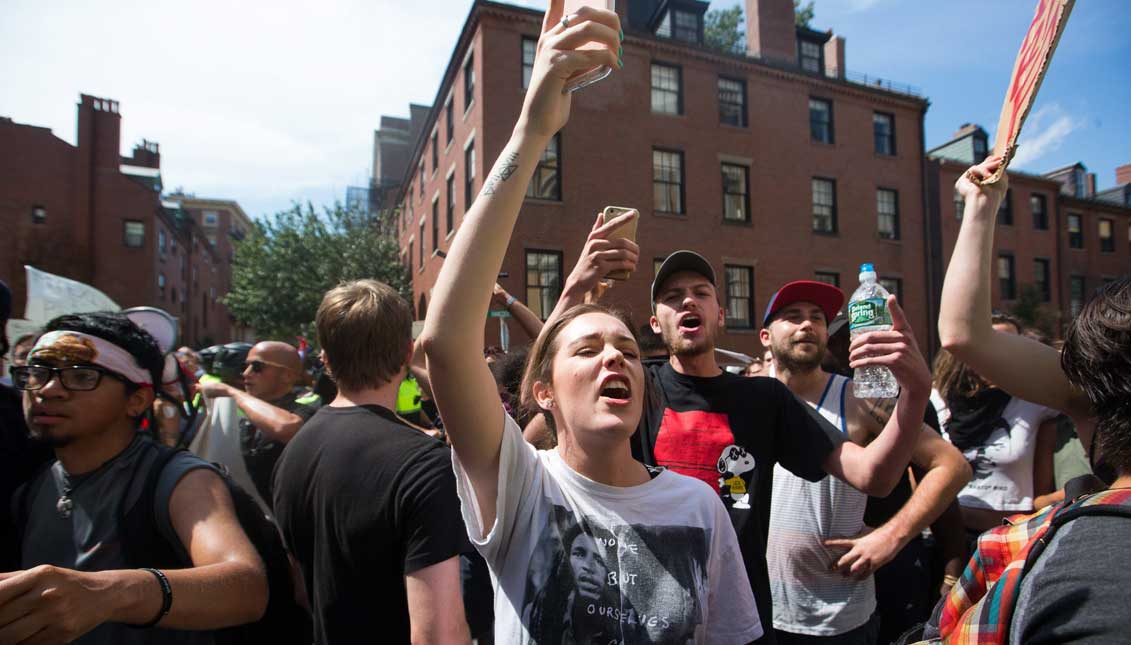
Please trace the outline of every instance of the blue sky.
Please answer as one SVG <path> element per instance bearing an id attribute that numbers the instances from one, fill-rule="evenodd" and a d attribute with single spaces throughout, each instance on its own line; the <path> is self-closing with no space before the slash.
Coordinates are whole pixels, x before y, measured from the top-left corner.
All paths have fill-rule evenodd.
<path id="1" fill-rule="evenodd" d="M 408 102 L 430 103 L 470 4 L 470 0 L 285 0 L 234 2 L 227 0 L 69 0 L 65 4 L 34 0 L 2 0 L 0 10 L 0 112 L 18 122 L 50 127 L 63 140 L 75 142 L 75 105 L 81 92 L 119 100 L 123 115 L 122 152 L 144 137 L 160 143 L 166 188 L 181 186 L 197 195 L 237 199 L 253 217 L 273 213 L 296 201 L 326 204 L 344 197 L 346 186 L 365 184 L 371 163 L 372 136 L 381 115 L 406 115 Z M 964 122 L 978 122 L 993 133 L 1017 49 L 1032 16 L 1035 0 L 817 0 L 813 28 L 830 29 L 847 39 L 847 69 L 920 87 L 932 103 L 926 121 L 928 146 L 941 144 Z M 1100 189 L 1114 184 L 1114 168 L 1131 160 L 1131 0 L 1079 0 L 1024 133 L 1017 168 L 1039 173 L 1081 160 L 1097 175 Z M 712 7 L 728 7 L 737 0 L 714 0 Z M 516 3 L 538 7 L 546 0 L 520 0 Z"/>

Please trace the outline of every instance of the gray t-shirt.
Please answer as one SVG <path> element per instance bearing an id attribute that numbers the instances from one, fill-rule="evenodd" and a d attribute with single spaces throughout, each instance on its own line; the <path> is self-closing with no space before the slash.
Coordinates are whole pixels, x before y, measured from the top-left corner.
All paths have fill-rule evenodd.
<path id="1" fill-rule="evenodd" d="M 1126 643 L 1131 632 L 1131 612 L 1127 611 L 1126 589 L 1131 585 L 1131 570 L 1122 565 L 1118 556 L 1131 541 L 1131 518 L 1117 517 L 1084 516 L 1070 522 L 1059 529 L 1047 548 L 1022 581 L 1010 629 L 1010 644 L 1034 645 L 1071 642 L 1093 644 Z"/>
<path id="2" fill-rule="evenodd" d="M 99 571 L 129 568 L 122 550 L 118 521 L 141 498 L 149 470 L 159 454 L 155 444 L 139 435 L 123 452 L 91 473 L 70 478 L 72 507 L 70 517 L 63 517 L 57 505 L 63 493 L 66 474 L 58 461 L 28 484 L 28 516 L 22 542 L 21 565 L 25 569 L 45 564 L 81 571 Z M 212 642 L 211 633 L 160 629 L 138 629 L 115 623 L 105 623 L 74 642 L 89 645 L 164 643 L 206 644 Z M 159 478 L 154 496 L 153 516 L 158 530 L 166 540 L 184 554 L 184 549 L 171 524 L 169 502 L 174 488 L 184 475 L 197 468 L 211 468 L 210 464 L 189 453 L 179 453 L 169 462 Z"/>

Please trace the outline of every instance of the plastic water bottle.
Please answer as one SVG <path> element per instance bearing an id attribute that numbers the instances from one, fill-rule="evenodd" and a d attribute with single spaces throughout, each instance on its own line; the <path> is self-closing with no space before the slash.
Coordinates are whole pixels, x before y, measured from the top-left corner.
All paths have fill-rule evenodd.
<path id="1" fill-rule="evenodd" d="M 852 295 L 848 307 L 850 335 L 853 339 L 867 332 L 889 330 L 893 327 L 887 304 L 888 292 L 877 281 L 877 275 L 872 264 L 862 264 L 859 276 L 860 285 Z M 898 395 L 899 385 L 889 368 L 882 366 L 867 366 L 855 369 L 853 380 L 854 395 L 858 398 L 892 398 Z"/>

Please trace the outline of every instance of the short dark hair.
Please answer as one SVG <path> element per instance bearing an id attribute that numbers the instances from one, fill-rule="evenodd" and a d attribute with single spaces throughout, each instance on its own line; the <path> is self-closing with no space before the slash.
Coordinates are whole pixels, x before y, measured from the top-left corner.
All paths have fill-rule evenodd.
<path id="1" fill-rule="evenodd" d="M 1061 357 L 1061 366 L 1070 382 L 1085 393 L 1091 402 L 1097 417 L 1096 448 L 1103 461 L 1113 466 L 1122 474 L 1131 474 L 1131 278 L 1124 278 L 1105 285 L 1095 293 L 1068 327 Z"/>
<path id="2" fill-rule="evenodd" d="M 155 339 L 148 333 L 132 322 L 126 315 L 115 312 L 93 312 L 87 313 L 62 315 L 53 319 L 46 324 L 44 331 L 73 331 L 95 336 L 114 344 L 129 353 L 137 362 L 140 367 L 150 373 L 153 384 L 160 384 L 164 365 L 164 357 Z"/>

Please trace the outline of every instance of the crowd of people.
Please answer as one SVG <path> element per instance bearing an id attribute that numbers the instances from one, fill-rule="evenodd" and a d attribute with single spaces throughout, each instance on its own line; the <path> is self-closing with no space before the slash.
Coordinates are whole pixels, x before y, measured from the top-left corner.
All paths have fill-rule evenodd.
<path id="1" fill-rule="evenodd" d="M 926 640 L 1027 643 L 1120 642 L 1131 624 L 1119 600 L 1127 568 L 1115 565 L 1131 531 L 1123 489 L 1131 483 L 1131 278 L 1120 279 L 1095 292 L 1055 347 L 989 307 L 993 224 L 1006 183 L 981 184 L 1002 162 L 991 157 L 957 182 L 966 208 L 944 287 L 938 330 L 943 347 L 931 369 L 895 296 L 888 298 L 892 328 L 850 337 L 839 288 L 803 279 L 780 286 L 766 307 L 760 337 L 766 352 L 738 372 L 721 368 L 715 345 L 726 319 L 713 266 L 698 252 L 681 249 L 663 260 L 651 288 L 652 316 L 639 327 L 617 309 L 606 275 L 636 269 L 641 251 L 634 241 L 611 234 L 639 213 L 597 218 L 554 310 L 544 322 L 495 282 L 529 181 L 546 144 L 569 120 L 568 79 L 600 64 L 619 69 L 620 27 L 616 13 L 588 8 L 568 16 L 556 0 L 547 12 L 524 105 L 513 133 L 450 245 L 422 331 L 414 339 L 412 309 L 392 288 L 373 279 L 343 283 L 325 294 L 315 316 L 318 351 L 305 353 L 285 342 L 236 343 L 200 349 L 167 347 L 127 313 L 87 312 L 58 317 L 13 345 L 10 381 L 0 388 L 0 643 L 414 642 L 419 643 L 884 643 Z M 1045 529 L 1039 558 L 998 577 L 983 575 L 1017 527 Z M 523 348 L 483 347 L 485 320 L 491 307 L 508 310 L 535 342 Z M 901 387 L 893 399 L 858 399 L 852 388 L 853 369 L 887 367 Z M 1073 435 L 1094 464 L 1063 473 L 1054 455 Z M 7 319 L 11 302 L 4 288 L 0 316 Z"/>

